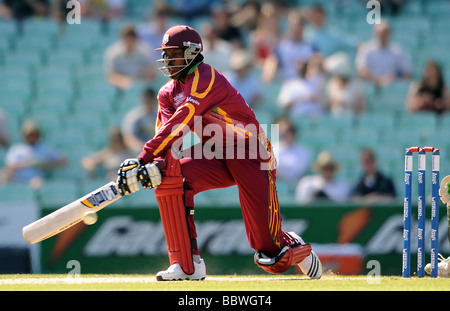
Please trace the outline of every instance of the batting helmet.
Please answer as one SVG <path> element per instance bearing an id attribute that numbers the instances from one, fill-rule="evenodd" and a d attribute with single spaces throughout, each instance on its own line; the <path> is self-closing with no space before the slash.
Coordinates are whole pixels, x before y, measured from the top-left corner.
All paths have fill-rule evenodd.
<path id="1" fill-rule="evenodd" d="M 189 26 L 183 25 L 178 25 L 172 27 L 166 31 L 162 39 L 161 47 L 154 50 L 157 51 L 162 51 L 162 58 L 157 61 L 158 67 L 163 74 L 168 77 L 172 77 L 174 76 L 190 65 L 195 58 L 203 49 L 202 39 L 196 30 Z M 184 49 L 184 56 L 185 64 L 182 66 L 171 65 L 171 62 L 180 58 L 169 58 L 165 51 L 168 49 Z M 176 67 L 180 69 L 175 73 L 170 74 L 167 69 Z"/>

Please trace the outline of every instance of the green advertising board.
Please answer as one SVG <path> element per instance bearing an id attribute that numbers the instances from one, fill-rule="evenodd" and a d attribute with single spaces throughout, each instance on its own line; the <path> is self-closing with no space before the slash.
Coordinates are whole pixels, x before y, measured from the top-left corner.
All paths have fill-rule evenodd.
<path id="1" fill-rule="evenodd" d="M 379 265 L 382 275 L 400 275 L 401 269 L 403 205 L 356 205 L 328 206 L 324 205 L 304 206 L 284 206 L 282 210 L 283 226 L 284 231 L 295 231 L 311 244 L 322 260 L 326 272 L 338 274 L 367 274 L 375 260 Z M 81 223 L 66 231 L 41 243 L 41 272 L 46 273 L 68 273 L 74 260 L 78 263 L 82 273 L 155 273 L 169 266 L 163 230 L 157 208 L 133 207 L 120 206 L 107 208 L 99 212 L 99 220 L 95 225 L 87 226 Z M 202 256 L 205 260 L 209 274 L 257 274 L 265 273 L 253 263 L 254 250 L 249 247 L 239 207 L 205 207 L 197 207 L 195 213 L 199 246 Z M 444 254 L 450 253 L 450 248 L 447 236 L 448 231 L 446 209 L 441 206 L 440 213 L 439 251 Z M 417 239 L 412 239 L 412 271 L 416 263 Z M 426 250 L 428 263 L 430 246 L 429 236 L 430 224 L 428 219 L 426 234 L 427 238 Z M 47 214 L 54 210 L 50 208 L 42 208 L 42 215 Z M 298 273 L 292 267 L 289 273 Z M 415 233 L 413 224 L 413 238 Z"/>

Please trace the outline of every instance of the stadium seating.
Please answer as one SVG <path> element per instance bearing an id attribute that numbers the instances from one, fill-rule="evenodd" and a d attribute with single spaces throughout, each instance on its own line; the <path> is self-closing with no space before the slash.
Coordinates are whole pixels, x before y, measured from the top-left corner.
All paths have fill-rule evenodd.
<path id="1" fill-rule="evenodd" d="M 118 38 L 120 28 L 127 23 L 139 24 L 148 16 L 152 1 L 129 0 L 127 4 L 126 18 L 112 21 L 106 24 L 96 20 L 84 19 L 80 25 L 60 25 L 46 18 L 26 20 L 20 32 L 15 23 L 0 19 L 0 107 L 7 115 L 12 143 L 20 141 L 20 124 L 28 118 L 35 119 L 41 127 L 47 140 L 70 155 L 70 166 L 55 172 L 50 179 L 67 178 L 74 180 L 74 184 L 68 187 L 71 192 L 56 198 L 40 198 L 41 202 L 50 203 L 79 194 L 77 187 L 86 186 L 81 192 L 87 192 L 92 184 L 82 170 L 79 161 L 83 155 L 106 146 L 109 126 L 119 124 L 127 111 L 140 104 L 142 85 L 120 94 L 106 81 L 102 63 L 105 49 Z M 450 127 L 450 117 L 448 113 L 441 116 L 425 113 L 407 113 L 405 103 L 410 81 L 404 81 L 379 89 L 368 83 L 363 84 L 368 110 L 356 117 L 333 117 L 328 115 L 318 118 L 291 118 L 299 131 L 298 140 L 312 148 L 316 154 L 323 149 L 331 149 L 342 164 L 342 175 L 354 180 L 360 172 L 355 166 L 358 161 L 358 151 L 364 147 L 376 149 L 381 167 L 393 174 L 398 190 L 402 187 L 402 165 L 405 146 L 424 144 L 437 146 L 442 150 L 443 158 L 449 160 L 450 144 L 446 136 Z M 444 67 L 444 77 L 450 81 L 450 61 L 448 57 L 450 39 L 448 35 L 450 6 L 448 1 L 436 0 L 431 1 L 409 0 L 397 17 L 388 16 L 393 29 L 393 39 L 411 54 L 414 67 L 414 79 L 421 77 L 424 64 L 431 58 L 438 60 Z M 355 43 L 371 39 L 372 28 L 363 17 L 368 13 L 364 5 L 339 6 L 333 1 L 317 0 L 297 1 L 303 6 L 319 3 L 323 4 L 336 32 L 348 35 Z M 261 123 L 269 124 L 283 112 L 276 103 L 282 81 L 277 80 L 264 86 L 264 101 L 254 111 Z M 199 204 L 236 204 L 237 188 L 232 187 L 199 194 L 196 199 Z M 294 193 L 291 187 L 280 182 L 278 189 L 280 197 L 284 198 Z M 1 185 L 1 199 L 15 196 L 14 186 L 8 187 Z M 152 196 L 136 195 L 133 205 L 145 204 Z M 167 80 L 159 75 L 152 87 L 156 90 Z M 449 174 L 450 166 L 443 164 L 441 174 Z M 4 158 L 6 151 L 3 147 L 0 151 L 0 162 Z M 24 193 L 24 198 L 33 198 L 33 191 Z M 69 151 L 73 144 L 77 145 L 77 152 Z M 255 68 L 255 75 L 259 76 L 262 68 Z M 196 25 L 208 18 L 201 18 Z M 181 18 L 176 18 L 171 21 L 178 22 Z"/>
<path id="2" fill-rule="evenodd" d="M 336 131 L 330 130 L 330 127 L 324 127 L 320 128 L 307 130 L 303 130 L 299 138 L 299 142 L 311 146 L 314 150 L 326 149 L 337 144 L 338 143 L 338 139 Z"/>
<path id="3" fill-rule="evenodd" d="M 391 131 L 394 129 L 396 121 L 395 119 L 395 115 L 391 113 L 385 112 L 371 112 L 363 114 L 358 116 L 357 121 L 357 128 L 362 128 L 371 129 L 378 132 L 383 131 Z"/>
<path id="4" fill-rule="evenodd" d="M 42 205 L 47 206 L 60 207 L 65 205 L 79 198 L 80 196 L 79 187 L 77 182 L 73 180 L 65 179 L 60 179 L 56 178 L 52 180 L 48 180 L 37 190 L 37 194 L 38 200 Z"/>
<path id="5" fill-rule="evenodd" d="M 21 202 L 33 202 L 36 198 L 34 190 L 29 186 L 25 184 L 21 183 L 11 183 L 0 186 L 0 197 L 2 201 Z"/>
<path id="6" fill-rule="evenodd" d="M 238 204 L 239 204 L 239 198 L 237 186 L 232 186 L 232 187 L 216 189 L 205 191 L 205 196 L 207 196 L 213 204 L 222 205 L 220 206 L 229 205 L 234 206 Z"/>

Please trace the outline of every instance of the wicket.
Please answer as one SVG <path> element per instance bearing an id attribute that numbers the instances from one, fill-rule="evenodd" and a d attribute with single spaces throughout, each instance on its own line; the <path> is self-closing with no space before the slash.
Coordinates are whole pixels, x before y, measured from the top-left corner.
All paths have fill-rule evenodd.
<path id="1" fill-rule="evenodd" d="M 404 227 L 403 232 L 402 273 L 402 277 L 410 277 L 411 226 L 411 204 L 412 182 L 413 160 L 413 153 L 418 153 L 418 240 L 417 263 L 417 273 L 418 277 L 424 277 L 425 243 L 426 198 L 425 185 L 426 163 L 426 153 L 432 153 L 432 182 L 431 215 L 431 277 L 437 277 L 438 273 L 438 239 L 439 217 L 439 188 L 440 156 L 439 149 L 432 147 L 411 147 L 406 149 L 405 156 L 405 179 L 404 212 L 403 219 Z"/>

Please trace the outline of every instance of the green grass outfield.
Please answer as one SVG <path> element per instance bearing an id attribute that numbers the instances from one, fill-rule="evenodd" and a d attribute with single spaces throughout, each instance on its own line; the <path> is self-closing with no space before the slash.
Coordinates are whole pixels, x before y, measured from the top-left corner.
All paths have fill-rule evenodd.
<path id="1" fill-rule="evenodd" d="M 64 275 L 44 274 L 34 275 L 23 274 L 9 275 L 0 275 L 0 291 L 7 291 L 183 291 L 305 291 L 450 291 L 450 278 L 440 278 L 434 279 L 429 277 L 421 278 L 413 277 L 406 279 L 399 277 L 382 276 L 378 278 L 363 276 L 324 276 L 319 280 L 311 280 L 306 277 L 295 275 L 276 275 L 216 276 L 212 275 L 201 281 L 157 282 L 154 275 L 103 275 L 83 274 L 76 278 L 71 278 Z"/>

